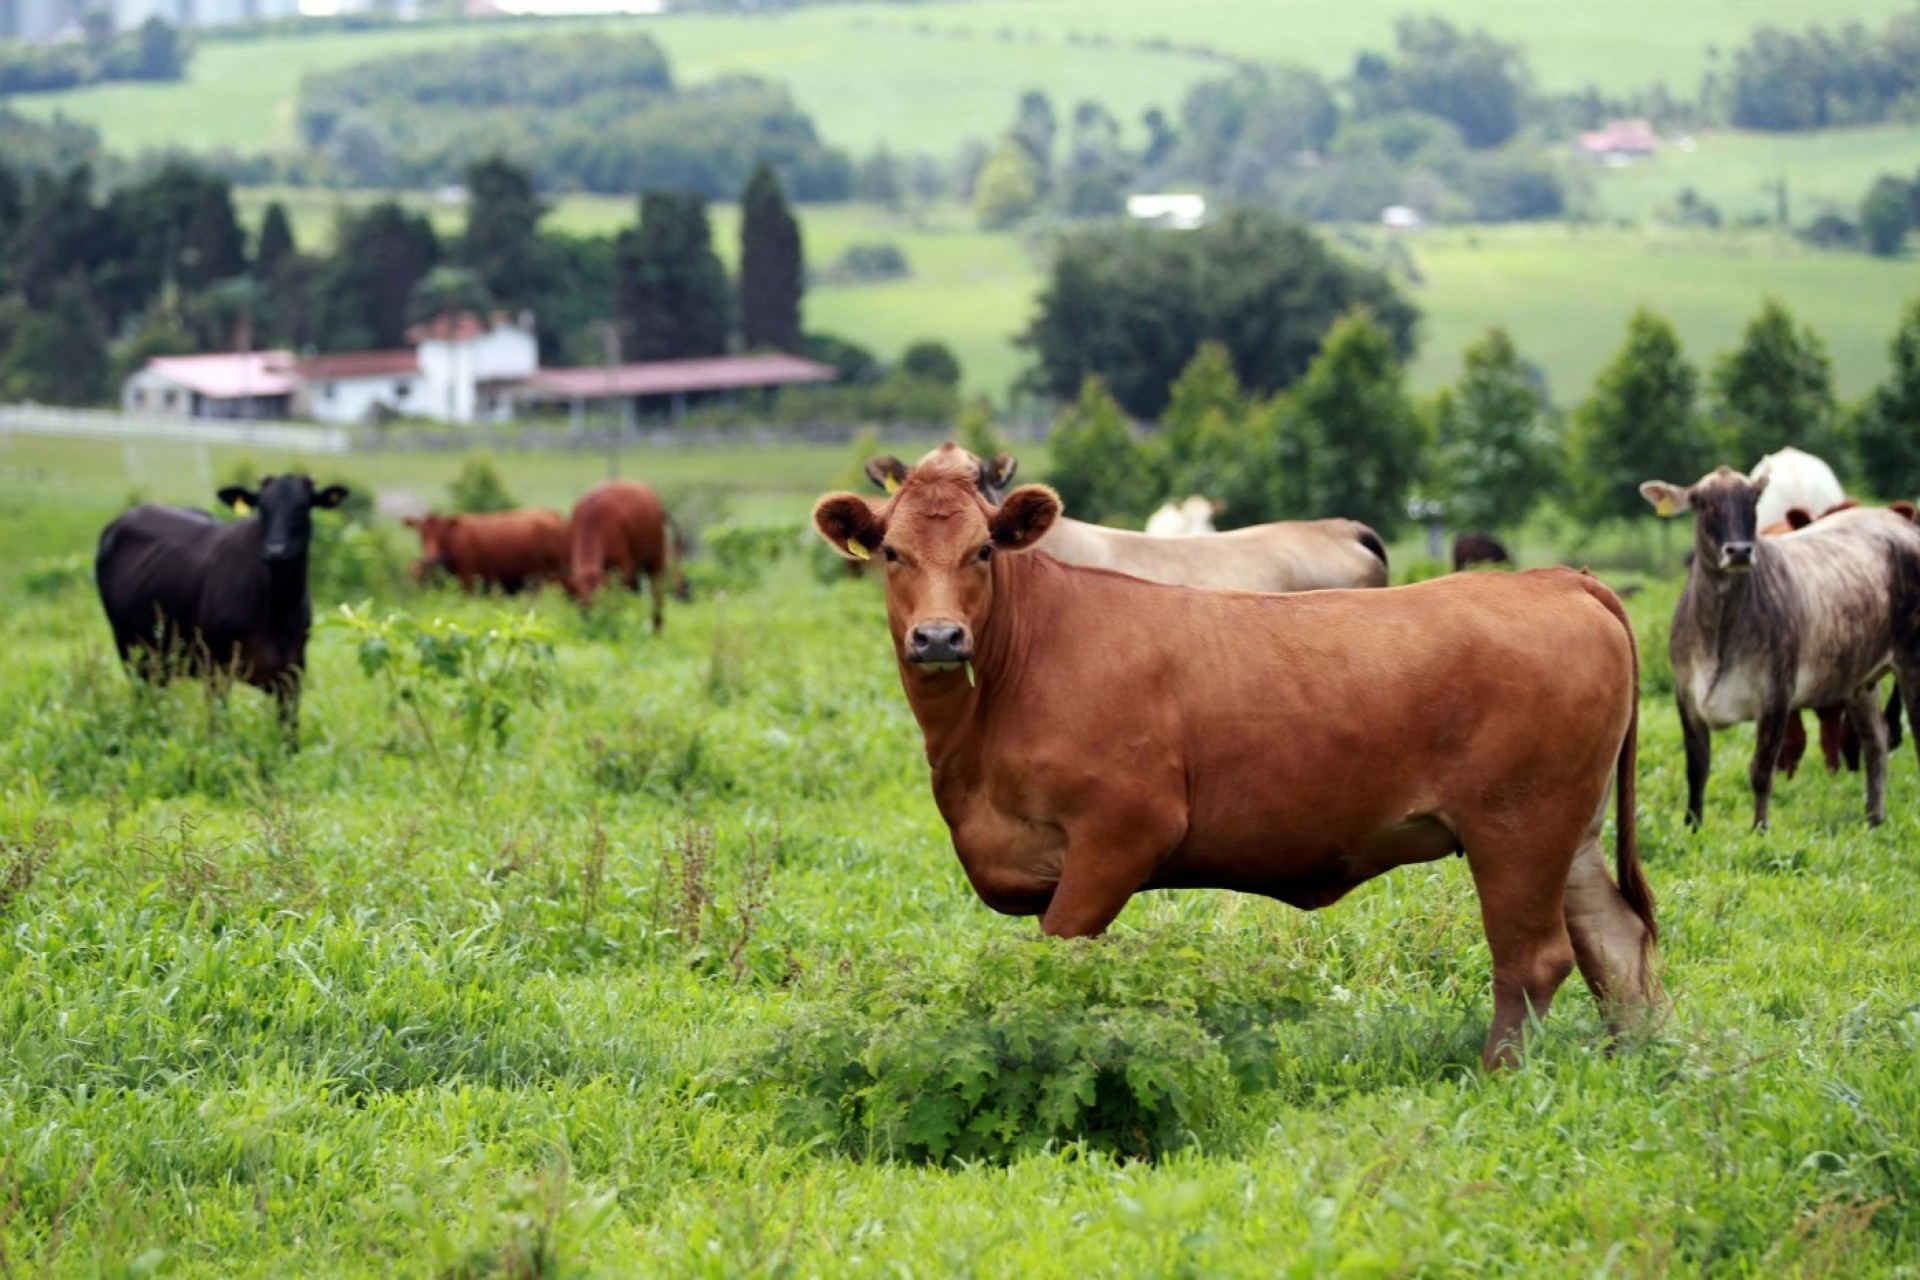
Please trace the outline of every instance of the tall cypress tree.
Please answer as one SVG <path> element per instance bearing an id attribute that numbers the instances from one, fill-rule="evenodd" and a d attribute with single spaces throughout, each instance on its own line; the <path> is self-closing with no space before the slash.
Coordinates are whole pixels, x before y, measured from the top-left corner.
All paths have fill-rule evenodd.
<path id="1" fill-rule="evenodd" d="M 763 162 L 757 167 L 743 194 L 741 265 L 739 285 L 741 336 L 747 350 L 767 348 L 797 353 L 802 347 L 801 303 L 804 284 L 804 262 L 800 229 L 788 206 L 772 167 Z"/>
<path id="2" fill-rule="evenodd" d="M 287 211 L 282 201 L 269 202 L 264 214 L 254 257 L 253 275 L 262 280 L 271 279 L 282 263 L 297 251 Z"/>
<path id="3" fill-rule="evenodd" d="M 1570 488 L 1576 514 L 1590 521 L 1637 517 L 1646 509 L 1638 489 L 1642 481 L 1657 478 L 1684 485 L 1693 483 L 1711 463 L 1715 450 L 1705 421 L 1698 410 L 1699 374 L 1684 356 L 1677 334 L 1664 318 L 1642 307 L 1630 319 L 1625 343 L 1597 377 L 1590 396 L 1574 413 L 1569 438 Z"/>
<path id="4" fill-rule="evenodd" d="M 1723 434 L 1723 449 L 1738 468 L 1752 467 L 1764 456 L 1789 444 L 1826 457 L 1836 457 L 1840 450 L 1830 363 L 1823 342 L 1809 327 L 1797 327 L 1791 316 L 1776 299 L 1769 298 L 1745 329 L 1739 346 L 1719 359 L 1713 373 L 1714 410 Z"/>
<path id="5" fill-rule="evenodd" d="M 75 273 L 51 287 L 49 305 L 27 314 L 15 329 L 9 349 L 0 360 L 0 396 L 64 404 L 86 405 L 104 400 L 109 396 L 107 338 L 103 321 L 82 277 Z"/>
<path id="6" fill-rule="evenodd" d="M 653 191 L 642 195 L 640 225 L 621 232 L 616 245 L 615 310 L 621 324 L 623 358 L 639 361 L 678 359 L 725 354 L 730 326 L 731 299 L 725 269 L 713 248 L 711 228 L 704 199 L 694 193 Z"/>
<path id="7" fill-rule="evenodd" d="M 476 271 L 494 298 L 503 304 L 516 307 L 532 305 L 539 290 L 538 249 L 538 222 L 548 210 L 538 198 L 530 172 L 497 154 L 468 167 L 466 183 L 470 199 L 467 226 L 460 253 L 463 263 Z"/>
<path id="8" fill-rule="evenodd" d="M 1920 497 L 1920 298 L 1907 307 L 1890 348 L 1892 368 L 1888 379 L 1871 393 L 1859 409 L 1854 428 L 1858 458 L 1870 492 L 1885 499 Z"/>

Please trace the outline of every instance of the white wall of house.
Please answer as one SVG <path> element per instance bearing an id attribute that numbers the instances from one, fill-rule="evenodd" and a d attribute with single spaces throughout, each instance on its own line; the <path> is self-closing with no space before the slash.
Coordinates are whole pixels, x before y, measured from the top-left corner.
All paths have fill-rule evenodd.
<path id="1" fill-rule="evenodd" d="M 327 424 L 354 425 L 368 422 L 375 416 L 377 407 L 405 416 L 419 416 L 432 413 L 424 403 L 423 379 L 406 373 L 361 377 L 318 377 L 305 386 L 299 405 L 304 415 Z"/>
<path id="2" fill-rule="evenodd" d="M 518 380 L 532 376 L 538 370 L 538 348 L 532 324 L 503 324 L 475 338 L 456 341 L 429 338 L 415 348 L 421 372 L 419 400 L 408 412 L 453 423 L 470 424 L 477 421 L 502 422 L 512 420 L 513 401 L 506 395 L 494 395 L 491 412 L 483 404 L 478 383 Z"/>
<path id="3" fill-rule="evenodd" d="M 152 369 L 143 369 L 130 376 L 122 385 L 122 407 L 125 412 L 186 417 L 191 415 L 193 396 L 188 389 Z"/>

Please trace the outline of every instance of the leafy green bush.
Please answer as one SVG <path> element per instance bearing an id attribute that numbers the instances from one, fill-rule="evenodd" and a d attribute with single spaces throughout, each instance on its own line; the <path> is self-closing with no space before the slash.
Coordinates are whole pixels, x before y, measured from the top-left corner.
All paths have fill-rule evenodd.
<path id="1" fill-rule="evenodd" d="M 449 503 L 455 512 L 478 514 L 516 509 L 520 504 L 509 491 L 491 456 L 483 453 L 468 458 L 448 488 Z"/>
<path id="2" fill-rule="evenodd" d="M 773 1092 L 787 1127 L 802 1141 L 822 1140 L 853 1154 L 923 1161 L 1004 1161 L 1054 1142 L 1077 1141 L 1124 1156 L 1152 1157 L 1184 1147 L 1223 1117 L 1238 1095 L 1274 1081 L 1278 1027 L 1305 1011 L 1300 974 L 1271 956 L 1215 939 L 1205 952 L 1136 936 L 1095 941 L 1005 940 L 934 966 L 899 963 L 829 1003 L 801 1013 L 758 1052 L 722 1070 L 732 1087 Z"/>
<path id="3" fill-rule="evenodd" d="M 377 620 L 347 604 L 329 624 L 347 629 L 358 642 L 358 662 L 365 676 L 383 683 L 396 710 L 403 708 L 427 748 L 429 759 L 457 793 L 461 792 L 476 759 L 488 746 L 501 749 L 509 738 L 515 710 L 544 703 L 554 683 L 555 661 L 551 633 L 530 614 L 479 631 L 442 618 L 425 623 L 397 611 Z"/>
<path id="4" fill-rule="evenodd" d="M 93 556 L 85 552 L 76 552 L 64 556 L 44 557 L 35 561 L 24 570 L 21 579 L 22 589 L 30 596 L 56 596 L 83 583 L 91 583 L 93 576 Z"/>
<path id="5" fill-rule="evenodd" d="M 748 523 L 730 519 L 704 530 L 703 539 L 705 562 L 697 577 L 699 586 L 744 590 L 755 586 L 769 569 L 800 543 L 802 532 L 787 523 Z"/>

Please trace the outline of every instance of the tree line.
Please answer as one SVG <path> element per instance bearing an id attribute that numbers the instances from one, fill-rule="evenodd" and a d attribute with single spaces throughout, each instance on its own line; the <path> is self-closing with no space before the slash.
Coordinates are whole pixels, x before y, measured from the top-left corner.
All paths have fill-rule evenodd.
<path id="1" fill-rule="evenodd" d="M 1669 321 L 1643 308 L 1630 317 L 1625 340 L 1581 402 L 1565 413 L 1552 406 L 1543 377 L 1503 329 L 1491 329 L 1468 350 L 1457 382 L 1423 399 L 1409 393 L 1404 375 L 1411 310 L 1372 281 L 1362 290 L 1326 269 L 1284 224 L 1255 222 L 1210 246 L 1212 265 L 1194 263 L 1191 236 L 1168 246 L 1157 279 L 1195 274 L 1217 282 L 1270 254 L 1279 264 L 1246 286 L 1288 323 L 1265 333 L 1232 330 L 1145 290 L 1115 293 L 1077 362 L 1053 370 L 1079 376 L 1078 396 L 1054 426 L 1052 480 L 1073 511 L 1087 518 L 1136 523 L 1167 497 L 1199 492 L 1224 503 L 1223 526 L 1337 515 L 1360 519 L 1390 534 L 1416 509 L 1441 513 L 1454 528 L 1499 532 L 1522 523 L 1545 501 L 1589 523 L 1638 516 L 1640 481 L 1655 477 L 1690 482 L 1721 461 L 1747 470 L 1766 454 L 1790 444 L 1824 456 L 1869 494 L 1885 498 L 1920 496 L 1920 298 L 1907 308 L 1891 343 L 1889 378 L 1854 405 L 1839 401 L 1825 344 L 1775 300 L 1766 301 L 1735 345 L 1703 372 L 1688 360 Z M 1103 234 L 1060 254 L 1032 332 L 1057 334 L 1094 325 L 1082 307 L 1088 264 L 1114 252 Z M 1166 352 L 1184 350 L 1178 373 L 1143 389 L 1137 355 L 1113 344 L 1112 335 L 1150 331 Z M 1298 347 L 1299 329 L 1322 317 L 1327 325 L 1309 350 Z M 1144 437 L 1133 424 L 1143 405 L 1158 422 Z M 1045 342 L 1030 342 L 1043 372 L 1055 357 Z M 1116 273 L 1155 271 L 1142 257 Z"/>
<path id="2" fill-rule="evenodd" d="M 952 414 L 960 374 L 950 355 L 886 365 L 864 347 L 804 328 L 805 257 L 800 230 L 776 171 L 764 163 L 750 174 L 743 195 L 739 276 L 730 278 L 714 247 L 706 201 L 696 192 L 648 191 L 638 199 L 635 223 L 615 236 L 571 236 L 542 228 L 547 208 L 528 169 L 495 155 L 466 169 L 467 219 L 462 234 L 442 237 L 427 217 L 391 199 L 338 212 L 328 252 L 302 249 L 283 204 L 269 204 L 254 237 L 241 228 L 228 178 L 177 160 L 101 196 L 89 165 L 20 171 L 0 159 L 0 398 L 87 405 L 112 399 L 119 380 L 154 356 L 270 348 L 332 352 L 398 348 L 410 325 L 451 310 L 533 312 L 548 364 L 599 364 L 612 334 L 623 360 L 663 360 L 762 350 L 804 352 L 835 364 L 847 383 L 830 398 L 798 399 L 790 410 L 938 420 Z"/>
<path id="3" fill-rule="evenodd" d="M 31 44 L 15 41 L 0 41 L 0 95 L 66 90 L 108 81 L 174 81 L 184 78 L 192 50 L 176 29 L 157 16 L 149 16 L 140 26 L 125 32 L 116 31 L 110 12 L 92 8 L 83 16 L 81 39 L 45 44 Z"/>
<path id="4" fill-rule="evenodd" d="M 307 153 L 285 162 L 262 156 L 235 168 L 250 181 L 284 180 L 354 187 L 423 187 L 458 182 L 469 164 L 500 153 L 528 168 L 542 188 L 623 194 L 647 188 L 693 191 L 713 200 L 737 195 L 758 163 L 771 163 L 795 198 L 807 201 L 846 199 L 852 184 L 852 164 L 844 154 L 825 145 L 784 88 L 753 77 L 731 76 L 692 86 L 677 85 L 665 54 L 648 35 L 597 32 L 523 39 L 506 39 L 366 61 L 302 81 L 298 119 Z"/>

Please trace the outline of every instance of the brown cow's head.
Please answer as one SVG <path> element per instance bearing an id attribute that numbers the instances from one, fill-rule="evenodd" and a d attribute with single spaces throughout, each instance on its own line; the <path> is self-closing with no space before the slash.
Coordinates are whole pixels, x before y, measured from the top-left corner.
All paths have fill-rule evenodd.
<path id="1" fill-rule="evenodd" d="M 989 503 L 997 505 L 1002 502 L 1017 470 L 1017 459 L 1008 453 L 1002 453 L 989 460 L 980 458 L 949 441 L 943 448 L 952 450 L 970 460 L 976 471 L 976 484 L 980 493 Z M 892 455 L 880 455 L 866 463 L 865 472 L 870 481 L 888 495 L 896 493 L 905 483 L 909 473 L 905 464 Z"/>
<path id="2" fill-rule="evenodd" d="M 424 582 L 435 568 L 447 568 L 450 538 L 461 517 L 457 515 L 447 516 L 435 512 L 419 517 L 406 517 L 403 523 L 419 533 L 422 545 L 421 558 L 411 568 L 410 572 L 414 582 Z"/>
<path id="3" fill-rule="evenodd" d="M 996 506 L 981 496 L 979 459 L 950 443 L 932 452 L 902 478 L 893 498 L 877 506 L 853 493 L 828 494 L 814 508 L 816 530 L 841 554 L 860 561 L 876 557 L 884 563 L 889 622 L 901 662 L 923 673 L 950 672 L 974 659 L 974 642 L 992 609 L 995 574 L 991 564 L 997 555 L 1022 553 L 1040 542 L 1060 514 L 1060 501 L 1050 488 L 1029 485 L 1015 490 Z"/>
<path id="4" fill-rule="evenodd" d="M 314 508 L 338 508 L 350 492 L 339 484 L 317 489 L 310 477 L 297 473 L 262 477 L 257 490 L 238 485 L 222 487 L 216 495 L 221 503 L 247 514 L 256 513 L 262 530 L 262 559 L 267 565 L 304 563 L 309 550 L 312 528 L 311 513 Z"/>
<path id="5" fill-rule="evenodd" d="M 1740 573 L 1752 568 L 1758 531 L 1756 514 L 1758 499 L 1767 486 L 1767 479 L 1752 480 L 1723 465 L 1688 489 L 1657 480 L 1642 483 L 1640 492 L 1662 517 L 1690 510 L 1696 511 L 1696 563 L 1711 573 Z"/>

